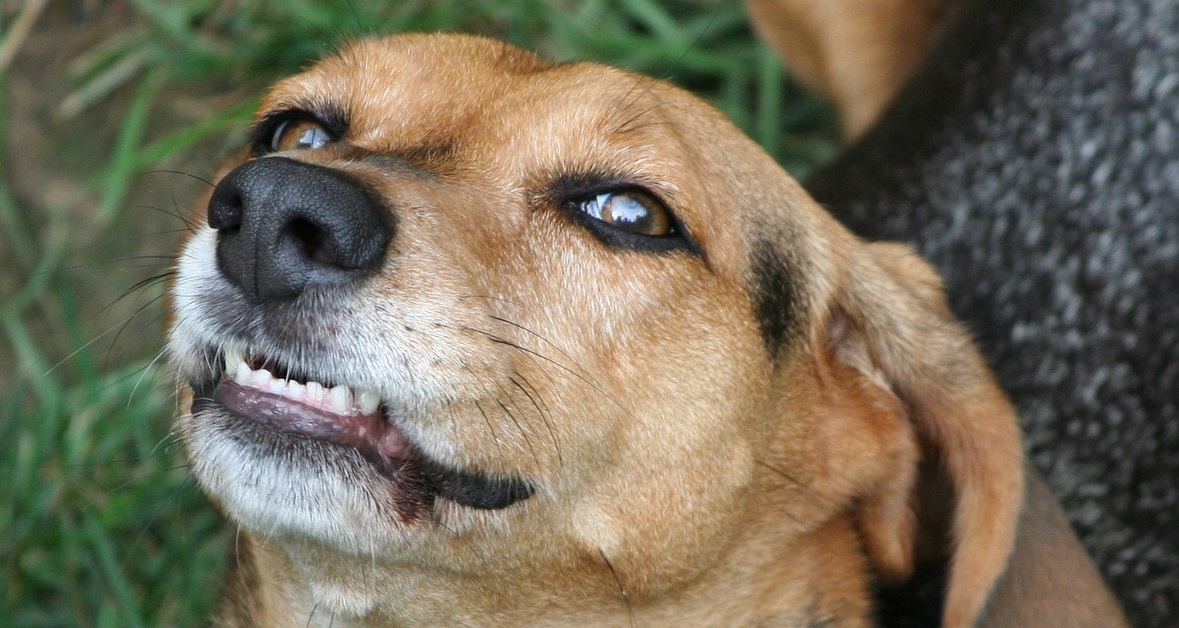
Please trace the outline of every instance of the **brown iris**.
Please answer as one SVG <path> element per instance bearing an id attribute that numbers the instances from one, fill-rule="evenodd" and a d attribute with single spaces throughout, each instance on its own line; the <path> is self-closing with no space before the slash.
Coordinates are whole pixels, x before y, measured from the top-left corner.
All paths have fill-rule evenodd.
<path id="1" fill-rule="evenodd" d="M 273 152 L 292 150 L 315 149 L 321 147 L 332 141 L 332 137 L 324 127 L 312 120 L 300 119 L 289 119 L 278 125 L 273 134 L 270 147 Z"/>
<path id="2" fill-rule="evenodd" d="M 615 227 L 640 235 L 655 237 L 671 235 L 674 229 L 670 214 L 658 200 L 648 193 L 637 190 L 625 190 L 600 193 L 587 198 L 579 203 L 579 210 L 591 217 Z"/>

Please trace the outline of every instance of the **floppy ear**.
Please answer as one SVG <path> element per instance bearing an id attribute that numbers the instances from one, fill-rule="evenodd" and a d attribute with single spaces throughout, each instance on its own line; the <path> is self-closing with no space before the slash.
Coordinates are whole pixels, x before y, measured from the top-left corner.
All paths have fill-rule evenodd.
<path id="1" fill-rule="evenodd" d="M 898 414 L 891 418 L 904 426 L 905 437 L 921 447 L 921 463 L 905 455 L 897 459 L 899 468 L 889 469 L 860 501 L 856 518 L 868 553 L 882 580 L 902 580 L 911 573 L 915 555 L 949 560 L 950 567 L 942 625 L 953 627 L 974 626 L 993 586 L 1006 567 L 1012 548 L 1022 496 L 1021 449 L 1016 416 L 966 332 L 951 316 L 942 296 L 940 280 L 931 268 L 902 244 L 867 244 L 851 253 L 831 304 L 822 313 L 811 341 L 822 387 L 835 386 L 844 395 L 852 378 L 861 398 L 869 394 L 871 411 Z"/>

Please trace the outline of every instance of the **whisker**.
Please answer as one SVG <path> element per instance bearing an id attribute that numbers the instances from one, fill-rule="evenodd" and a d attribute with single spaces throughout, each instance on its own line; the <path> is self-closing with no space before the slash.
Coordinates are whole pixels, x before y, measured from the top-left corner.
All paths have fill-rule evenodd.
<path id="1" fill-rule="evenodd" d="M 636 125 L 638 121 L 651 112 L 661 107 L 663 103 L 659 102 L 643 110 L 636 112 L 628 119 L 615 127 L 615 133 L 620 134 L 632 133 L 636 130 L 650 126 L 669 124 L 662 121 L 649 121 Z"/>
<path id="2" fill-rule="evenodd" d="M 785 471 L 780 469 L 761 460 L 754 460 L 755 463 L 771 471 L 799 487 L 810 490 L 811 488 L 808 484 L 798 479 L 794 476 Z"/>
<path id="3" fill-rule="evenodd" d="M 602 548 L 598 548 L 599 554 L 609 571 L 616 585 L 624 603 L 627 609 L 629 621 L 632 628 L 636 626 L 632 605 L 629 599 L 629 595 L 624 587 L 616 570 Z"/>
<path id="4" fill-rule="evenodd" d="M 176 217 L 182 221 L 189 233 L 195 233 L 197 222 L 187 216 L 181 211 L 179 201 L 176 196 L 175 189 L 170 187 L 169 190 L 169 196 L 172 202 L 173 211 L 167 213 Z"/>
<path id="5" fill-rule="evenodd" d="M 660 80 L 668 80 L 676 67 L 690 51 L 699 47 L 701 42 L 713 25 L 718 17 L 720 12 L 719 7 L 710 17 L 707 23 L 702 27 L 693 40 L 667 68 L 660 76 Z"/>
<path id="6" fill-rule="evenodd" d="M 711 28 L 720 13 L 719 7 L 696 35 L 692 42 L 686 46 L 672 62 L 666 65 L 666 69 L 658 75 L 658 80 L 644 75 L 638 75 L 630 87 L 610 110 L 609 117 L 611 118 L 642 100 L 661 81 L 668 80 L 687 54 L 699 46 L 704 36 Z M 653 65 L 657 66 L 665 62 L 671 51 L 667 49 Z M 634 92 L 639 86 L 645 84 L 645 89 L 636 93 Z M 647 112 L 642 112 L 629 120 L 631 121 Z M 651 109 L 659 106 L 655 105 Z"/>
<path id="7" fill-rule="evenodd" d="M 502 443 L 497 431 L 481 404 L 477 401 L 473 402 L 492 434 L 492 438 L 496 445 L 497 451 L 502 452 Z"/>
<path id="8" fill-rule="evenodd" d="M 507 346 L 544 361 L 565 371 L 603 396 L 629 415 L 634 416 L 629 409 L 602 388 L 597 383 L 555 360 L 540 353 L 485 331 L 472 328 L 465 327 L 461 330 L 486 336 L 493 342 Z"/>
<path id="9" fill-rule="evenodd" d="M 197 225 L 197 223 L 176 210 L 170 210 L 153 205 L 143 204 L 139 204 L 135 206 L 136 209 L 151 210 L 169 217 L 179 219 L 185 226 L 184 231 L 190 232 L 194 232 Z M 174 206 L 178 202 L 173 195 L 172 200 Z"/>
<path id="10" fill-rule="evenodd" d="M 52 366 L 43 375 L 48 375 L 54 372 L 58 368 L 75 357 L 80 353 L 84 351 L 100 340 L 105 336 L 118 329 L 119 331 L 112 341 L 112 347 L 120 336 L 124 328 L 134 319 L 142 313 L 162 296 L 157 296 L 139 308 L 124 320 L 111 326 L 74 350 Z"/>
<path id="11" fill-rule="evenodd" d="M 567 352 L 544 336 L 534 331 L 529 328 L 514 321 L 494 315 L 488 315 L 493 320 L 504 323 L 514 327 L 536 338 L 555 350 L 563 357 L 576 366 L 576 362 Z"/>
<path id="12" fill-rule="evenodd" d="M 178 259 L 178 256 L 173 254 L 161 254 L 151 255 L 146 254 L 142 255 L 137 255 L 123 256 L 98 260 L 94 260 L 83 263 L 57 267 L 51 270 L 40 271 L 36 271 L 22 275 L 22 279 L 30 279 L 42 275 L 57 273 L 63 271 L 82 269 L 108 264 L 141 260 L 159 260 L 174 261 Z M 156 265 L 149 265 L 135 266 L 138 267 L 151 267 L 155 269 Z"/>
<path id="13" fill-rule="evenodd" d="M 805 490 L 812 496 L 825 501 L 829 504 L 836 505 L 836 501 L 820 493 L 807 483 L 800 480 L 791 474 L 783 470 L 761 460 L 755 459 L 754 463 L 767 469 L 791 483 Z M 796 522 L 802 523 L 794 514 L 782 509 L 783 514 L 784 514 Z M 830 473 L 838 475 L 838 471 L 832 470 Z"/>
<path id="14" fill-rule="evenodd" d="M 190 178 L 205 184 L 210 187 L 216 187 L 215 184 L 208 180 L 197 175 L 184 171 L 172 169 L 152 169 L 144 172 L 144 174 L 176 174 Z"/>
<path id="15" fill-rule="evenodd" d="M 535 397 L 514 377 L 509 377 L 509 381 L 526 396 L 535 408 L 541 420 L 548 432 L 553 443 L 555 452 L 557 456 L 558 465 L 564 465 L 558 438 L 555 431 L 554 426 L 548 414 Z M 527 383 L 526 379 L 523 375 L 518 374 L 523 381 Z"/>
<path id="16" fill-rule="evenodd" d="M 111 354 L 122 335 L 132 321 L 165 296 L 163 295 L 157 295 L 144 304 L 124 320 L 111 342 L 103 359 L 105 363 L 109 363 Z M 161 313 L 156 320 L 164 315 Z"/>
<path id="17" fill-rule="evenodd" d="M 127 407 L 129 409 L 140 384 L 142 383 L 143 379 L 156 363 L 163 358 L 166 352 L 166 348 L 162 348 L 150 362 L 147 366 L 142 369 L 139 377 L 134 385 L 133 384 L 132 390 L 128 396 Z"/>
<path id="18" fill-rule="evenodd" d="M 95 313 L 97 315 L 102 313 L 129 296 L 134 293 L 164 282 L 171 277 L 176 275 L 177 270 L 170 269 L 169 270 L 147 277 L 136 282 L 126 289 L 116 298 Z"/>
<path id="19" fill-rule="evenodd" d="M 529 435 L 510 408 L 497 396 L 493 397 L 496 403 L 515 425 L 538 466 L 542 465 Z M 500 391 L 500 393 L 510 400 L 510 397 L 497 380 L 496 386 Z"/>

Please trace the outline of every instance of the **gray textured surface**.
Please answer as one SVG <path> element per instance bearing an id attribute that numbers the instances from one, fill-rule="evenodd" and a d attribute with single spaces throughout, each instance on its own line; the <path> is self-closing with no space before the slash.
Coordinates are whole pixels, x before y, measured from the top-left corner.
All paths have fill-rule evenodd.
<path id="1" fill-rule="evenodd" d="M 809 182 L 815 195 L 862 236 L 911 241 L 942 270 L 949 287 L 953 309 L 972 327 L 1021 413 L 1030 454 L 1066 507 L 1069 517 L 1138 626 L 1171 626 L 1179 623 L 1179 0 L 992 0 L 967 11 L 965 22 L 949 32 L 934 58 L 870 135 Z"/>

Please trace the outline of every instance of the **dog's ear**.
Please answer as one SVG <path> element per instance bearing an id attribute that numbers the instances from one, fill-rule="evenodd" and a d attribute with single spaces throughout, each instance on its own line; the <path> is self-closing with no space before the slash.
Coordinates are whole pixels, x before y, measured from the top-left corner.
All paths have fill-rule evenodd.
<path id="1" fill-rule="evenodd" d="M 1022 497 L 1021 448 L 1016 416 L 966 332 L 951 316 L 944 301 L 940 279 L 930 267 L 903 245 L 867 244 L 849 254 L 829 304 L 818 312 L 810 340 L 822 389 L 854 401 L 852 406 L 867 412 L 876 432 L 894 443 L 884 471 L 861 498 L 855 515 L 868 553 L 883 582 L 902 580 L 911 573 L 915 559 L 949 560 L 949 576 L 942 624 L 953 627 L 974 625 L 997 578 L 1004 572 L 1011 551 Z"/>

